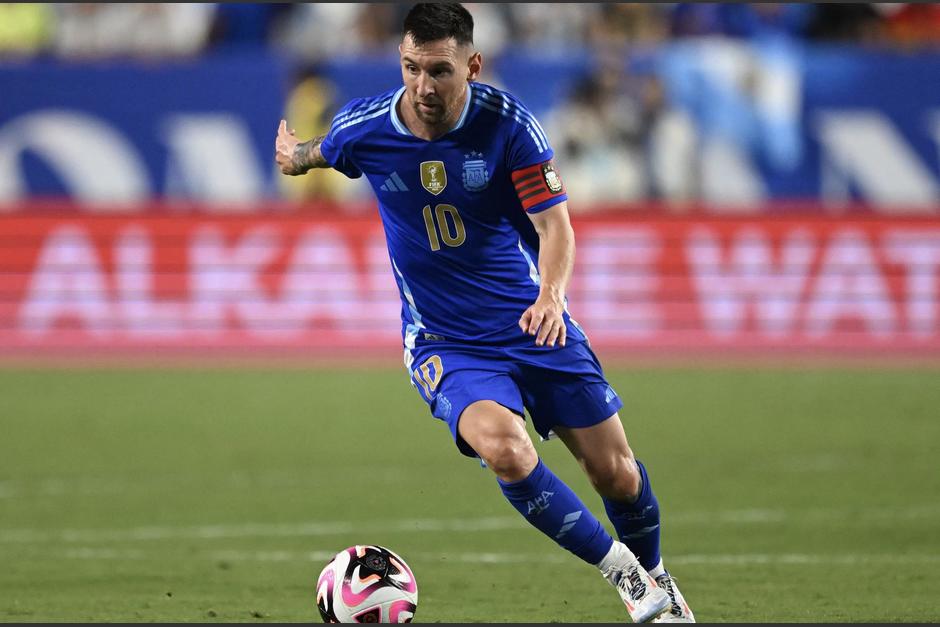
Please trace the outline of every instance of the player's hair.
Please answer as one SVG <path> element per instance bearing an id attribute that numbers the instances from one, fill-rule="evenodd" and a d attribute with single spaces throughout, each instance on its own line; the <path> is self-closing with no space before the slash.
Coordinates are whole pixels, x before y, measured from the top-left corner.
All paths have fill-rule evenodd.
<path id="1" fill-rule="evenodd" d="M 453 38 L 458 45 L 472 44 L 474 23 L 471 15 L 460 3 L 419 3 L 411 8 L 404 20 L 402 36 L 410 35 L 416 45 L 422 45 L 430 42 Z"/>

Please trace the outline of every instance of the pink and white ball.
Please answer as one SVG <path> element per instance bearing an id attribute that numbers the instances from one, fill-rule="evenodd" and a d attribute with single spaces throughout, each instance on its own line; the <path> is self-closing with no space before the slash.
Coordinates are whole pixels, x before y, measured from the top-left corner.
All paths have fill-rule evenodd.
<path id="1" fill-rule="evenodd" d="M 323 621 L 327 623 L 407 623 L 411 622 L 417 607 L 418 593 L 416 580 L 411 569 L 401 557 L 385 547 L 370 545 L 355 545 L 337 553 L 325 567 L 318 577 L 316 600 Z"/>

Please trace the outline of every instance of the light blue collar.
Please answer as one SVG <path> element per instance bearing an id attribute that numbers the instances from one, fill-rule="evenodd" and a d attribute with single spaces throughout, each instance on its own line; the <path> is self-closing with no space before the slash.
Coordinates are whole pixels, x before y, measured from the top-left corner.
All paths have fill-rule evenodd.
<path id="1" fill-rule="evenodd" d="M 397 110 L 397 105 L 405 90 L 404 85 L 392 97 L 390 109 L 390 119 L 396 131 L 403 135 L 410 136 L 414 135 L 401 120 L 398 115 Z M 456 124 L 448 133 L 458 130 L 463 126 L 467 118 L 470 106 L 473 96 L 473 89 L 471 84 L 468 84 L 468 90 L 465 104 L 460 116 Z"/>

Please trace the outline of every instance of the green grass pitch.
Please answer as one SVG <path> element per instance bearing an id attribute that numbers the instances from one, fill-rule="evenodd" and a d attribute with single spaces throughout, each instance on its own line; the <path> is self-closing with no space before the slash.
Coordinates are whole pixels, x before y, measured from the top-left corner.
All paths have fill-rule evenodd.
<path id="1" fill-rule="evenodd" d="M 526 525 L 500 495 L 491 474 L 457 453 L 443 424 L 432 418 L 400 369 L 256 369 L 0 369 L 0 621 L 320 622 L 314 603 L 314 580 L 330 554 L 355 543 L 378 543 L 400 552 L 415 570 L 421 592 L 415 622 L 629 622 L 618 597 L 596 572 Z M 940 373 L 937 369 L 727 368 L 608 368 L 608 376 L 626 403 L 622 416 L 636 455 L 647 463 L 663 510 L 664 558 L 701 622 L 939 621 L 940 611 Z M 604 509 L 560 441 L 537 445 L 545 461 L 577 491 L 597 515 Z"/>

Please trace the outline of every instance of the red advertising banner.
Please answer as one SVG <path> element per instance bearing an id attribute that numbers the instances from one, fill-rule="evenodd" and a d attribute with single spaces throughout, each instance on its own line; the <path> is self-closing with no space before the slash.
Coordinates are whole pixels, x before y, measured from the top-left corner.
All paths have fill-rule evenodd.
<path id="1" fill-rule="evenodd" d="M 38 213 L 0 216 L 0 354 L 61 354 L 79 351 L 200 353 L 235 351 L 310 354 L 385 353 L 400 344 L 400 304 L 378 218 L 330 218 L 300 214 L 214 217 L 165 213 L 112 216 Z M 940 225 L 939 219 L 858 217 L 668 218 L 615 216 L 576 219 L 577 258 L 568 307 L 598 349 L 606 351 L 748 351 L 805 350 L 813 355 L 857 352 L 940 356 Z"/>

